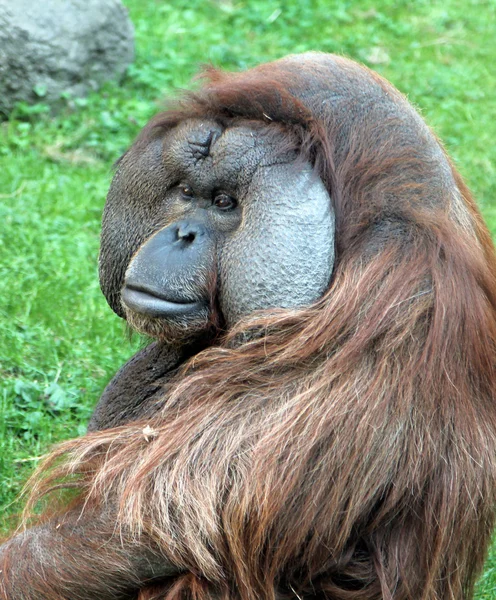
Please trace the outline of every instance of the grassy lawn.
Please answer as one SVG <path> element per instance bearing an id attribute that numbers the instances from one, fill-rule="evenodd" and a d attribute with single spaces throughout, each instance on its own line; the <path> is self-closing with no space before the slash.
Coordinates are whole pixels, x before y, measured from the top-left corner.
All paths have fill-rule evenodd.
<path id="1" fill-rule="evenodd" d="M 0 530 L 7 528 L 10 516 L 20 509 L 14 499 L 39 456 L 56 441 L 83 433 L 93 405 L 112 374 L 140 346 L 140 339 L 129 339 L 121 322 L 108 308 L 97 284 L 97 257 L 100 216 L 111 175 L 111 166 L 144 124 L 160 107 L 162 99 L 178 87 L 185 87 L 202 62 L 238 70 L 287 54 L 313 49 L 345 54 L 374 68 L 407 94 L 444 142 L 474 192 L 492 232 L 496 237 L 496 87 L 494 63 L 496 55 L 496 0 L 388 0 L 359 2 L 326 0 L 124 0 L 136 28 L 137 59 L 121 84 L 110 83 L 87 99 L 68 101 L 65 111 L 52 118 L 43 104 L 32 107 L 20 106 L 7 122 L 0 123 L 0 444 Z M 496 599 L 496 547 L 479 585 L 477 600 Z"/>

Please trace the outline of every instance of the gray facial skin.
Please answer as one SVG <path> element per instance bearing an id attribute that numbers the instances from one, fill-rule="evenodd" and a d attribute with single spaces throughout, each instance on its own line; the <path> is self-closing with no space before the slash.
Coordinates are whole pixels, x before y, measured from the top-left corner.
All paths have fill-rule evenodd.
<path id="1" fill-rule="evenodd" d="M 224 129 L 217 123 L 203 120 L 189 120 L 180 124 L 159 140 L 152 141 L 144 150 L 134 148 L 124 157 L 111 187 L 104 216 L 100 267 L 102 288 L 114 310 L 122 314 L 120 301 L 129 321 L 138 314 L 138 328 L 147 332 L 147 320 L 160 321 L 179 324 L 184 330 L 201 329 L 207 323 L 212 307 L 212 285 L 216 286 L 218 302 L 227 326 L 258 309 L 303 307 L 317 300 L 328 287 L 334 262 L 334 215 L 329 194 L 309 164 L 299 159 L 293 151 L 283 150 L 284 134 L 275 126 L 257 128 L 242 124 Z"/>

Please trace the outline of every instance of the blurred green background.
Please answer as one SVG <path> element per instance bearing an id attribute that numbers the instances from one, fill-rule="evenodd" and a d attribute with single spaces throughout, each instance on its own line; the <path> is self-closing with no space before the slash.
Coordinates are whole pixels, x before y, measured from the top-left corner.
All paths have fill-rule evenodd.
<path id="1" fill-rule="evenodd" d="M 139 130 L 177 88 L 191 87 L 190 79 L 204 62 L 236 71 L 289 54 L 313 49 L 347 55 L 377 70 L 408 96 L 442 140 L 476 196 L 492 232 L 496 235 L 496 0 L 390 0 L 350 2 L 334 0 L 124 0 L 136 29 L 136 60 L 121 83 L 110 83 L 86 99 L 68 100 L 65 109 L 54 118 L 43 103 L 33 106 L 19 105 L 8 121 L 0 123 L 0 529 L 8 526 L 9 516 L 20 508 L 13 500 L 39 457 L 54 442 L 83 433 L 92 408 L 111 375 L 143 343 L 137 338 L 130 340 L 120 320 L 112 314 L 98 288 L 97 259 L 100 217 L 111 174 L 111 165 L 127 147 Z M 478 591 L 478 600 L 496 598 L 496 549 L 489 558 Z"/>

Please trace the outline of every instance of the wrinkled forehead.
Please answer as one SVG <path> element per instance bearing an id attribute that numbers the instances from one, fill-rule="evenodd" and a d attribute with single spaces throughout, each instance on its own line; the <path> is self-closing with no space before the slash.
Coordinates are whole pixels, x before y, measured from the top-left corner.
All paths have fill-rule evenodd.
<path id="1" fill-rule="evenodd" d="M 259 168 L 294 161 L 296 156 L 289 134 L 277 126 L 267 126 L 246 122 L 239 122 L 225 127 L 215 121 L 192 119 L 180 123 L 173 129 L 165 134 L 162 147 L 162 158 L 165 168 L 170 172 L 181 173 L 196 180 L 221 178 L 238 182 L 242 179 L 250 180 Z"/>

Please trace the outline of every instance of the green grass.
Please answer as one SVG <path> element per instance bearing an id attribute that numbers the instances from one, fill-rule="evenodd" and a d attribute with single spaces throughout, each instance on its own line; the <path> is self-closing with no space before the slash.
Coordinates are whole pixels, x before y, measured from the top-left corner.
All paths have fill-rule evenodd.
<path id="1" fill-rule="evenodd" d="M 126 0 L 136 28 L 137 59 L 121 84 L 110 83 L 84 100 L 68 100 L 64 111 L 52 118 L 42 104 L 35 107 L 21 106 L 0 126 L 0 443 L 0 527 L 6 528 L 9 516 L 20 508 L 13 501 L 38 458 L 53 442 L 83 433 L 94 402 L 113 373 L 136 349 L 140 340 L 129 342 L 121 322 L 111 313 L 99 291 L 97 279 L 97 256 L 100 215 L 111 174 L 111 165 L 173 89 L 188 86 L 191 77 L 206 61 L 236 71 L 289 53 L 315 49 L 348 55 L 376 69 L 406 93 L 445 143 L 479 201 L 492 232 L 496 235 L 496 139 L 494 59 L 496 55 L 496 0 L 394 0 L 348 2 L 333 0 L 186 0 Z M 490 555 L 478 591 L 478 600 L 496 599 L 496 550 Z"/>

